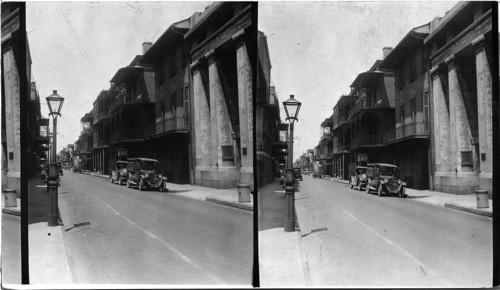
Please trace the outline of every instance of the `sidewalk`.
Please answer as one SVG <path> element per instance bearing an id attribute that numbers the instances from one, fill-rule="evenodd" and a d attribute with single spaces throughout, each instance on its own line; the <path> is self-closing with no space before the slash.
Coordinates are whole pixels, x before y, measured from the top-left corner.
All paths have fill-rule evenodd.
<path id="1" fill-rule="evenodd" d="M 49 193 L 46 189 L 46 184 L 39 178 L 39 174 L 29 179 L 28 183 L 29 199 L 28 207 L 29 207 L 28 219 L 29 224 L 28 228 L 29 240 L 29 257 L 30 261 L 29 265 L 30 281 L 30 285 L 55 284 L 68 284 L 73 283 L 71 275 L 63 239 L 63 234 L 61 226 L 49 227 L 47 224 L 47 216 L 49 212 Z"/>
<path id="2" fill-rule="evenodd" d="M 307 273 L 307 264 L 303 253 L 300 252 L 299 242 L 301 234 L 300 230 L 296 227 L 296 232 L 284 232 L 285 210 L 285 194 L 282 187 L 278 184 L 278 180 L 276 180 L 260 189 L 258 195 L 259 210 L 258 214 L 259 256 L 260 287 L 301 287 L 310 286 L 307 278 L 304 273 Z"/>
<path id="3" fill-rule="evenodd" d="M 492 199 L 489 199 L 489 208 L 477 208 L 477 202 L 475 194 L 460 195 L 428 190 L 419 190 L 408 188 L 406 188 L 406 192 L 407 198 L 411 198 L 417 201 L 450 208 L 484 216 L 493 217 Z M 335 182 L 344 183 L 347 187 L 348 182 L 347 180 L 329 179 Z"/>
<path id="4" fill-rule="evenodd" d="M 175 195 L 184 196 L 195 199 L 204 200 L 211 202 L 233 207 L 249 211 L 253 211 L 253 195 L 250 196 L 251 202 L 241 203 L 238 200 L 238 188 L 223 189 L 219 189 L 186 184 L 181 185 L 172 183 L 167 183 L 168 193 L 175 194 Z M 98 173 L 83 172 L 83 174 L 91 175 L 97 177 L 108 179 L 110 175 L 96 174 Z"/>

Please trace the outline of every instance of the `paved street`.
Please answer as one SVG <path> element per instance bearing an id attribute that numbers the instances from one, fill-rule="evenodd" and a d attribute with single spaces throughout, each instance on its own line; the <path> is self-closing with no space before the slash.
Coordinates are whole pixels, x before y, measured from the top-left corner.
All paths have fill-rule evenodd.
<path id="1" fill-rule="evenodd" d="M 154 191 L 139 192 L 136 188 L 111 184 L 109 180 L 82 174 L 76 174 L 66 170 L 62 179 L 62 185 L 60 189 L 60 209 L 64 224 L 65 243 L 74 280 L 78 283 L 103 283 L 126 284 L 131 283 L 150 284 L 209 284 L 213 285 L 230 284 L 250 285 L 252 274 L 253 236 L 252 212 L 176 195 Z"/>
<path id="2" fill-rule="evenodd" d="M 427 204 L 408 198 L 400 199 L 395 196 L 379 197 L 375 194 L 349 189 L 348 185 L 321 179 L 314 179 L 310 176 L 304 176 L 304 180 L 300 185 L 300 192 L 296 192 L 296 208 L 302 233 L 301 249 L 306 253 L 310 278 L 312 286 L 368 286 L 467 287 L 491 286 L 492 268 L 492 222 L 490 218 Z"/>
<path id="3" fill-rule="evenodd" d="M 2 281 L 3 284 L 21 284 L 21 248 L 20 241 L 21 243 L 20 228 L 20 217 L 8 214 L 2 214 L 2 236 L 1 247 L 2 259 L 1 263 L 2 265 L 1 269 Z"/>

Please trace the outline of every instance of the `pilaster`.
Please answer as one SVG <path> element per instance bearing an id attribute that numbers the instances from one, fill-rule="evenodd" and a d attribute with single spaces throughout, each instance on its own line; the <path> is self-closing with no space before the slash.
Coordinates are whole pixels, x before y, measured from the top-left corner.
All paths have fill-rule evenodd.
<path id="1" fill-rule="evenodd" d="M 473 149 L 470 141 L 472 137 L 462 92 L 459 80 L 459 63 L 456 57 L 452 55 L 444 61 L 448 68 L 449 99 L 450 113 L 450 141 L 452 168 L 455 172 L 473 172 Z"/>
<path id="2" fill-rule="evenodd" d="M 441 67 L 437 66 L 431 69 L 431 71 L 433 94 L 432 99 L 434 111 L 433 110 L 434 126 L 433 130 L 434 138 L 434 144 L 436 172 L 446 172 L 450 170 L 449 161 L 449 154 L 450 150 L 449 146 L 450 134 L 449 136 L 450 128 L 450 120 L 448 110 L 446 106 L 445 94 L 441 80 L 440 74 L 443 73 Z"/>
<path id="3" fill-rule="evenodd" d="M 232 128 L 228 110 L 224 95 L 223 89 L 221 84 L 215 52 L 211 50 L 206 56 L 209 62 L 209 71 L 211 115 L 212 129 L 213 134 L 212 135 L 212 146 L 214 154 L 214 160 L 217 167 L 230 167 L 235 165 L 234 160 L 234 145 L 232 135 Z"/>
<path id="4" fill-rule="evenodd" d="M 492 189 L 493 151 L 492 108 L 492 79 L 486 44 L 487 46 L 485 35 L 481 35 L 473 40 L 472 43 L 476 50 L 476 70 L 477 92 L 479 146 L 480 174 L 480 188 L 490 190 Z"/>
<path id="5" fill-rule="evenodd" d="M 245 40 L 244 30 L 239 30 L 232 38 L 236 43 L 236 48 L 238 93 L 239 115 L 239 119 L 241 150 L 240 154 L 241 158 L 241 166 L 242 164 L 240 183 L 251 185 L 251 189 L 253 190 L 253 114 L 253 90 L 252 86 L 253 82 L 252 75 L 252 68 Z"/>
<path id="6" fill-rule="evenodd" d="M 195 150 L 196 158 L 196 166 L 210 166 L 212 150 L 211 145 L 211 127 L 209 122 L 210 118 L 210 111 L 200 70 L 202 64 L 198 61 L 197 61 L 191 65 L 193 81 L 193 89 L 194 117 L 196 152 Z"/>

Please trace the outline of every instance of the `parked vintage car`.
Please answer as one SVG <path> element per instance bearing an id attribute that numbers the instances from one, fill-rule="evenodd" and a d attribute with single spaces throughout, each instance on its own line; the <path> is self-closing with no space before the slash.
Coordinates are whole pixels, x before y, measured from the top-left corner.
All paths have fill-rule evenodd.
<path id="1" fill-rule="evenodd" d="M 367 167 L 363 166 L 356 166 L 353 173 L 350 178 L 350 187 L 352 190 L 355 186 L 356 187 L 361 191 L 366 185 L 366 181 L 367 179 L 366 175 Z"/>
<path id="2" fill-rule="evenodd" d="M 113 181 L 117 181 L 119 185 L 122 185 L 122 181 L 125 184 L 127 181 L 128 176 L 127 173 L 127 169 L 128 161 L 115 161 L 115 166 L 111 173 L 110 178 L 110 182 L 113 183 L 115 182 Z"/>
<path id="3" fill-rule="evenodd" d="M 73 167 L 72 171 L 74 172 L 72 173 L 81 173 L 82 171 L 80 167 Z"/>
<path id="4" fill-rule="evenodd" d="M 376 190 L 379 197 L 385 194 L 398 194 L 398 197 L 405 197 L 405 188 L 407 184 L 400 179 L 399 178 L 399 168 L 395 165 L 383 163 L 371 163 L 367 165 L 366 175 L 367 179 L 366 186 L 366 192 L 368 193 L 372 190 Z"/>
<path id="5" fill-rule="evenodd" d="M 321 173 L 317 172 L 314 172 L 312 175 L 313 178 L 321 178 L 322 177 Z"/>
<path id="6" fill-rule="evenodd" d="M 148 158 L 128 158 L 127 172 L 128 176 L 127 181 L 127 188 L 134 184 L 138 185 L 138 189 L 141 191 L 145 189 L 146 187 L 152 189 L 158 189 L 161 191 L 167 191 L 166 185 L 167 177 L 162 175 L 158 173 L 159 165 L 160 164 L 157 160 Z"/>
<path id="7" fill-rule="evenodd" d="M 298 168 L 293 168 L 293 171 L 295 175 L 295 179 L 298 180 L 302 181 L 303 180 L 302 175 L 300 168 L 296 167 Z"/>

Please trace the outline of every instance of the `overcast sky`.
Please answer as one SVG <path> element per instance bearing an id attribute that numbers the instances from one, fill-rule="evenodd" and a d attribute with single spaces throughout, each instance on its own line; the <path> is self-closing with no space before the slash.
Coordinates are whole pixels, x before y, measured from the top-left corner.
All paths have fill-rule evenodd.
<path id="1" fill-rule="evenodd" d="M 295 159 L 307 149 L 316 147 L 320 137 L 320 123 L 332 114 L 332 109 L 340 95 L 349 93 L 349 86 L 358 74 L 369 69 L 376 59 L 381 58 L 383 46 L 395 46 L 410 29 L 428 22 L 436 16 L 441 16 L 456 3 L 453 2 L 259 2 L 259 29 L 267 35 L 272 65 L 272 79 L 281 102 L 293 94 L 303 104 L 295 130 Z M 197 11 L 202 12 L 211 2 L 27 2 L 27 30 L 33 64 L 31 69 L 41 97 L 42 115 L 49 116 L 45 99 L 55 88 L 65 100 L 58 126 L 58 151 L 63 147 L 76 141 L 80 133 L 80 118 L 91 110 L 93 102 L 100 91 L 109 88 L 109 81 L 118 69 L 129 64 L 136 55 L 142 53 L 142 42 L 155 40 L 174 22 L 187 18 Z"/>
<path id="2" fill-rule="evenodd" d="M 341 95 L 349 93 L 351 84 L 359 73 L 366 71 L 373 65 L 376 60 L 382 58 L 382 48 L 386 46 L 394 47 L 411 29 L 429 22 L 435 17 L 442 16 L 458 2 L 412 2 L 259 2 L 259 29 L 267 35 L 272 68 L 271 73 L 272 82 L 276 87 L 280 103 L 288 99 L 290 94 L 294 94 L 296 99 L 303 103 L 298 117 L 300 122 L 295 123 L 294 160 L 308 149 L 312 149 L 318 144 L 321 134 L 320 123 L 332 114 L 334 105 Z M 282 121 L 285 115 L 281 109 Z"/>
<path id="3" fill-rule="evenodd" d="M 45 98 L 52 94 L 52 90 L 58 90 L 58 94 L 66 98 L 61 111 L 62 116 L 58 118 L 58 153 L 65 145 L 74 143 L 80 135 L 80 118 L 92 109 L 94 101 L 101 90 L 109 88 L 111 79 L 118 69 L 129 64 L 135 56 L 142 53 L 142 43 L 146 41 L 156 41 L 172 23 L 189 17 L 195 12 L 201 12 L 212 2 L 27 2 L 26 7 L 26 26 L 32 59 L 32 72 L 40 94 L 42 115 L 48 117 L 48 109 Z"/>

